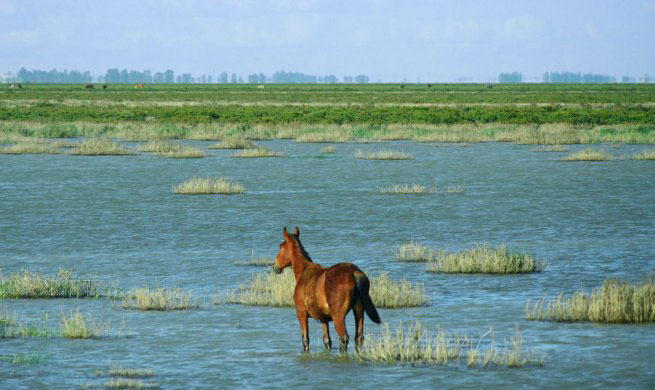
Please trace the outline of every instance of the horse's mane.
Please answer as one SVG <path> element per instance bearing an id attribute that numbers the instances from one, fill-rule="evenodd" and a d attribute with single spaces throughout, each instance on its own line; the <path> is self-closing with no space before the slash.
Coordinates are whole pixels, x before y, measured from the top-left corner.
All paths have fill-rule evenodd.
<path id="1" fill-rule="evenodd" d="M 301 243 L 298 238 L 293 235 L 290 236 L 294 238 L 293 239 L 294 242 L 300 250 L 304 258 L 310 262 L 314 262 L 313 261 L 310 256 L 305 249 Z"/>

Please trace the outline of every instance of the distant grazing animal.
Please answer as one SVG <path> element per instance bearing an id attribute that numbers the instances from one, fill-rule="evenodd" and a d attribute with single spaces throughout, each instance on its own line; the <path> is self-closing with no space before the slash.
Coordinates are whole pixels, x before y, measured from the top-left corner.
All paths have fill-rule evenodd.
<path id="1" fill-rule="evenodd" d="M 94 87 L 94 85 L 92 84 L 88 84 L 84 87 L 87 89 L 93 89 Z"/>
<path id="2" fill-rule="evenodd" d="M 363 341 L 364 311 L 375 324 L 380 324 L 381 320 L 369 294 L 370 283 L 368 278 L 358 267 L 351 263 L 340 263 L 327 268 L 313 262 L 299 240 L 299 230 L 296 226 L 293 234 L 289 234 L 285 226 L 283 230 L 284 242 L 280 244 L 280 250 L 276 257 L 273 269 L 278 274 L 282 272 L 284 268 L 291 266 L 296 280 L 294 295 L 297 317 L 300 322 L 304 351 L 309 352 L 308 317 L 314 318 L 323 324 L 323 340 L 326 349 L 330 350 L 332 345 L 329 333 L 329 322 L 334 320 L 334 327 L 339 336 L 341 353 L 346 353 L 349 339 L 345 323 L 345 316 L 352 309 L 354 314 L 356 326 L 356 334 L 355 338 L 357 350 L 361 347 Z"/>
<path id="3" fill-rule="evenodd" d="M 432 86 L 433 85 L 429 83 L 427 84 L 428 88 L 431 88 Z"/>
<path id="4" fill-rule="evenodd" d="M 102 87 L 103 89 L 107 89 L 108 88 L 107 85 L 103 85 Z"/>
<path id="5" fill-rule="evenodd" d="M 494 87 L 494 85 L 492 84 L 487 84 L 486 87 L 488 89 L 490 89 Z"/>
<path id="6" fill-rule="evenodd" d="M 142 84 L 136 84 L 134 87 L 134 89 L 143 89 L 144 87 L 144 85 Z"/>

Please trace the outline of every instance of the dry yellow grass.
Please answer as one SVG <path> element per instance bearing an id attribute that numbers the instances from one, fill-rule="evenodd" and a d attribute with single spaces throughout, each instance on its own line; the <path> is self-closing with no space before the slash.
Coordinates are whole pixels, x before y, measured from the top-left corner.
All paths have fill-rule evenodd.
<path id="1" fill-rule="evenodd" d="M 530 254 L 514 252 L 510 250 L 504 245 L 496 248 L 491 248 L 485 244 L 475 246 L 475 247 L 469 250 L 450 254 L 443 251 L 437 251 L 426 267 L 426 272 L 453 273 L 473 273 L 496 274 L 510 274 L 540 272 L 545 266 L 545 262 L 534 259 Z"/>
<path id="2" fill-rule="evenodd" d="M 238 137 L 234 138 L 229 138 L 222 141 L 213 145 L 209 146 L 210 149 L 254 149 L 256 146 L 249 140 L 243 137 Z"/>
<path id="3" fill-rule="evenodd" d="M 591 148 L 587 148 L 570 154 L 566 157 L 566 161 L 607 161 L 613 159 L 612 155 L 602 150 L 596 150 Z"/>
<path id="4" fill-rule="evenodd" d="M 51 144 L 44 143 L 38 142 L 27 142 L 23 142 L 8 146 L 0 148 L 0 154 L 55 154 L 59 153 L 59 149 Z"/>
<path id="5" fill-rule="evenodd" d="M 76 155 L 92 156 L 99 155 L 130 155 L 134 153 L 121 145 L 106 138 L 91 138 L 85 140 L 78 146 L 73 149 L 69 154 Z"/>
<path id="6" fill-rule="evenodd" d="M 121 304 L 123 308 L 148 311 L 161 311 L 186 310 L 198 308 L 199 304 L 193 298 L 192 292 L 185 292 L 178 288 L 155 288 L 146 287 L 134 289 L 128 292 L 124 295 Z"/>
<path id="7" fill-rule="evenodd" d="M 433 260 L 437 254 L 435 250 L 421 244 L 415 240 L 411 240 L 410 242 L 398 245 L 392 251 L 394 260 L 405 262 L 425 262 Z"/>
<path id="8" fill-rule="evenodd" d="M 258 158 L 275 157 L 279 157 L 280 154 L 269 149 L 265 148 L 258 147 L 253 149 L 245 149 L 232 155 L 232 157 L 239 158 Z"/>
<path id="9" fill-rule="evenodd" d="M 245 193 L 245 188 L 241 183 L 233 182 L 225 178 L 193 178 L 174 187 L 173 186 L 172 192 L 180 194 L 220 194 L 224 195 L 239 194 Z"/>

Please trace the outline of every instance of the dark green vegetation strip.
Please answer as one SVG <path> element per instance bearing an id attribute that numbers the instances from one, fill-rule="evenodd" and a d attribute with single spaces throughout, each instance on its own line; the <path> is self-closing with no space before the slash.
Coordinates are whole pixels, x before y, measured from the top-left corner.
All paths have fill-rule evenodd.
<path id="1" fill-rule="evenodd" d="M 450 124 L 459 123 L 491 123 L 496 122 L 512 124 L 547 123 L 563 123 L 597 125 L 628 123 L 655 123 L 655 108 L 616 106 L 600 108 L 584 107 L 580 108 L 556 106 L 540 107 L 516 107 L 512 106 L 490 107 L 376 107 L 357 106 L 353 107 L 251 106 L 219 106 L 145 107 L 114 106 L 110 107 L 69 106 L 44 103 L 29 107 L 0 107 L 0 120 L 26 120 L 59 122 L 70 121 L 114 122 L 119 121 L 152 121 L 182 123 L 203 123 L 214 122 L 233 123 L 237 122 L 258 123 L 306 123 L 325 124 L 376 123 L 380 124 L 401 123 Z"/>

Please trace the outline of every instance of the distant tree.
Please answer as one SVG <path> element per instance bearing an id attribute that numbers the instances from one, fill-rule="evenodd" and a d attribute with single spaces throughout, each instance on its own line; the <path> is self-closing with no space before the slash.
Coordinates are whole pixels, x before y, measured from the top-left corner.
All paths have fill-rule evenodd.
<path id="1" fill-rule="evenodd" d="M 259 83 L 266 83 L 266 76 L 262 73 L 260 73 L 259 76 Z"/>
<path id="2" fill-rule="evenodd" d="M 343 82 L 346 83 L 352 83 L 353 81 L 353 76 L 347 75 L 345 76 L 343 76 Z"/>
<path id="3" fill-rule="evenodd" d="M 368 83 L 369 81 L 369 77 L 366 75 L 357 75 L 355 78 L 355 83 L 360 83 L 358 84 L 364 83 Z"/>
<path id="4" fill-rule="evenodd" d="M 238 79 L 236 73 L 232 73 L 230 80 L 230 82 L 234 84 L 238 82 Z"/>
<path id="5" fill-rule="evenodd" d="M 228 83 L 228 74 L 226 72 L 222 72 L 220 75 L 220 83 Z"/>
<path id="6" fill-rule="evenodd" d="M 498 77 L 499 84 L 500 83 L 521 83 L 522 81 L 522 74 L 519 72 L 514 71 L 516 72 L 508 73 L 501 73 Z"/>
<path id="7" fill-rule="evenodd" d="M 164 72 L 165 83 L 170 83 L 170 84 L 174 83 L 175 79 L 174 71 L 169 69 Z"/>
<path id="8" fill-rule="evenodd" d="M 252 84 L 259 83 L 259 75 L 255 73 L 256 74 L 252 74 L 248 75 L 248 83 Z"/>

